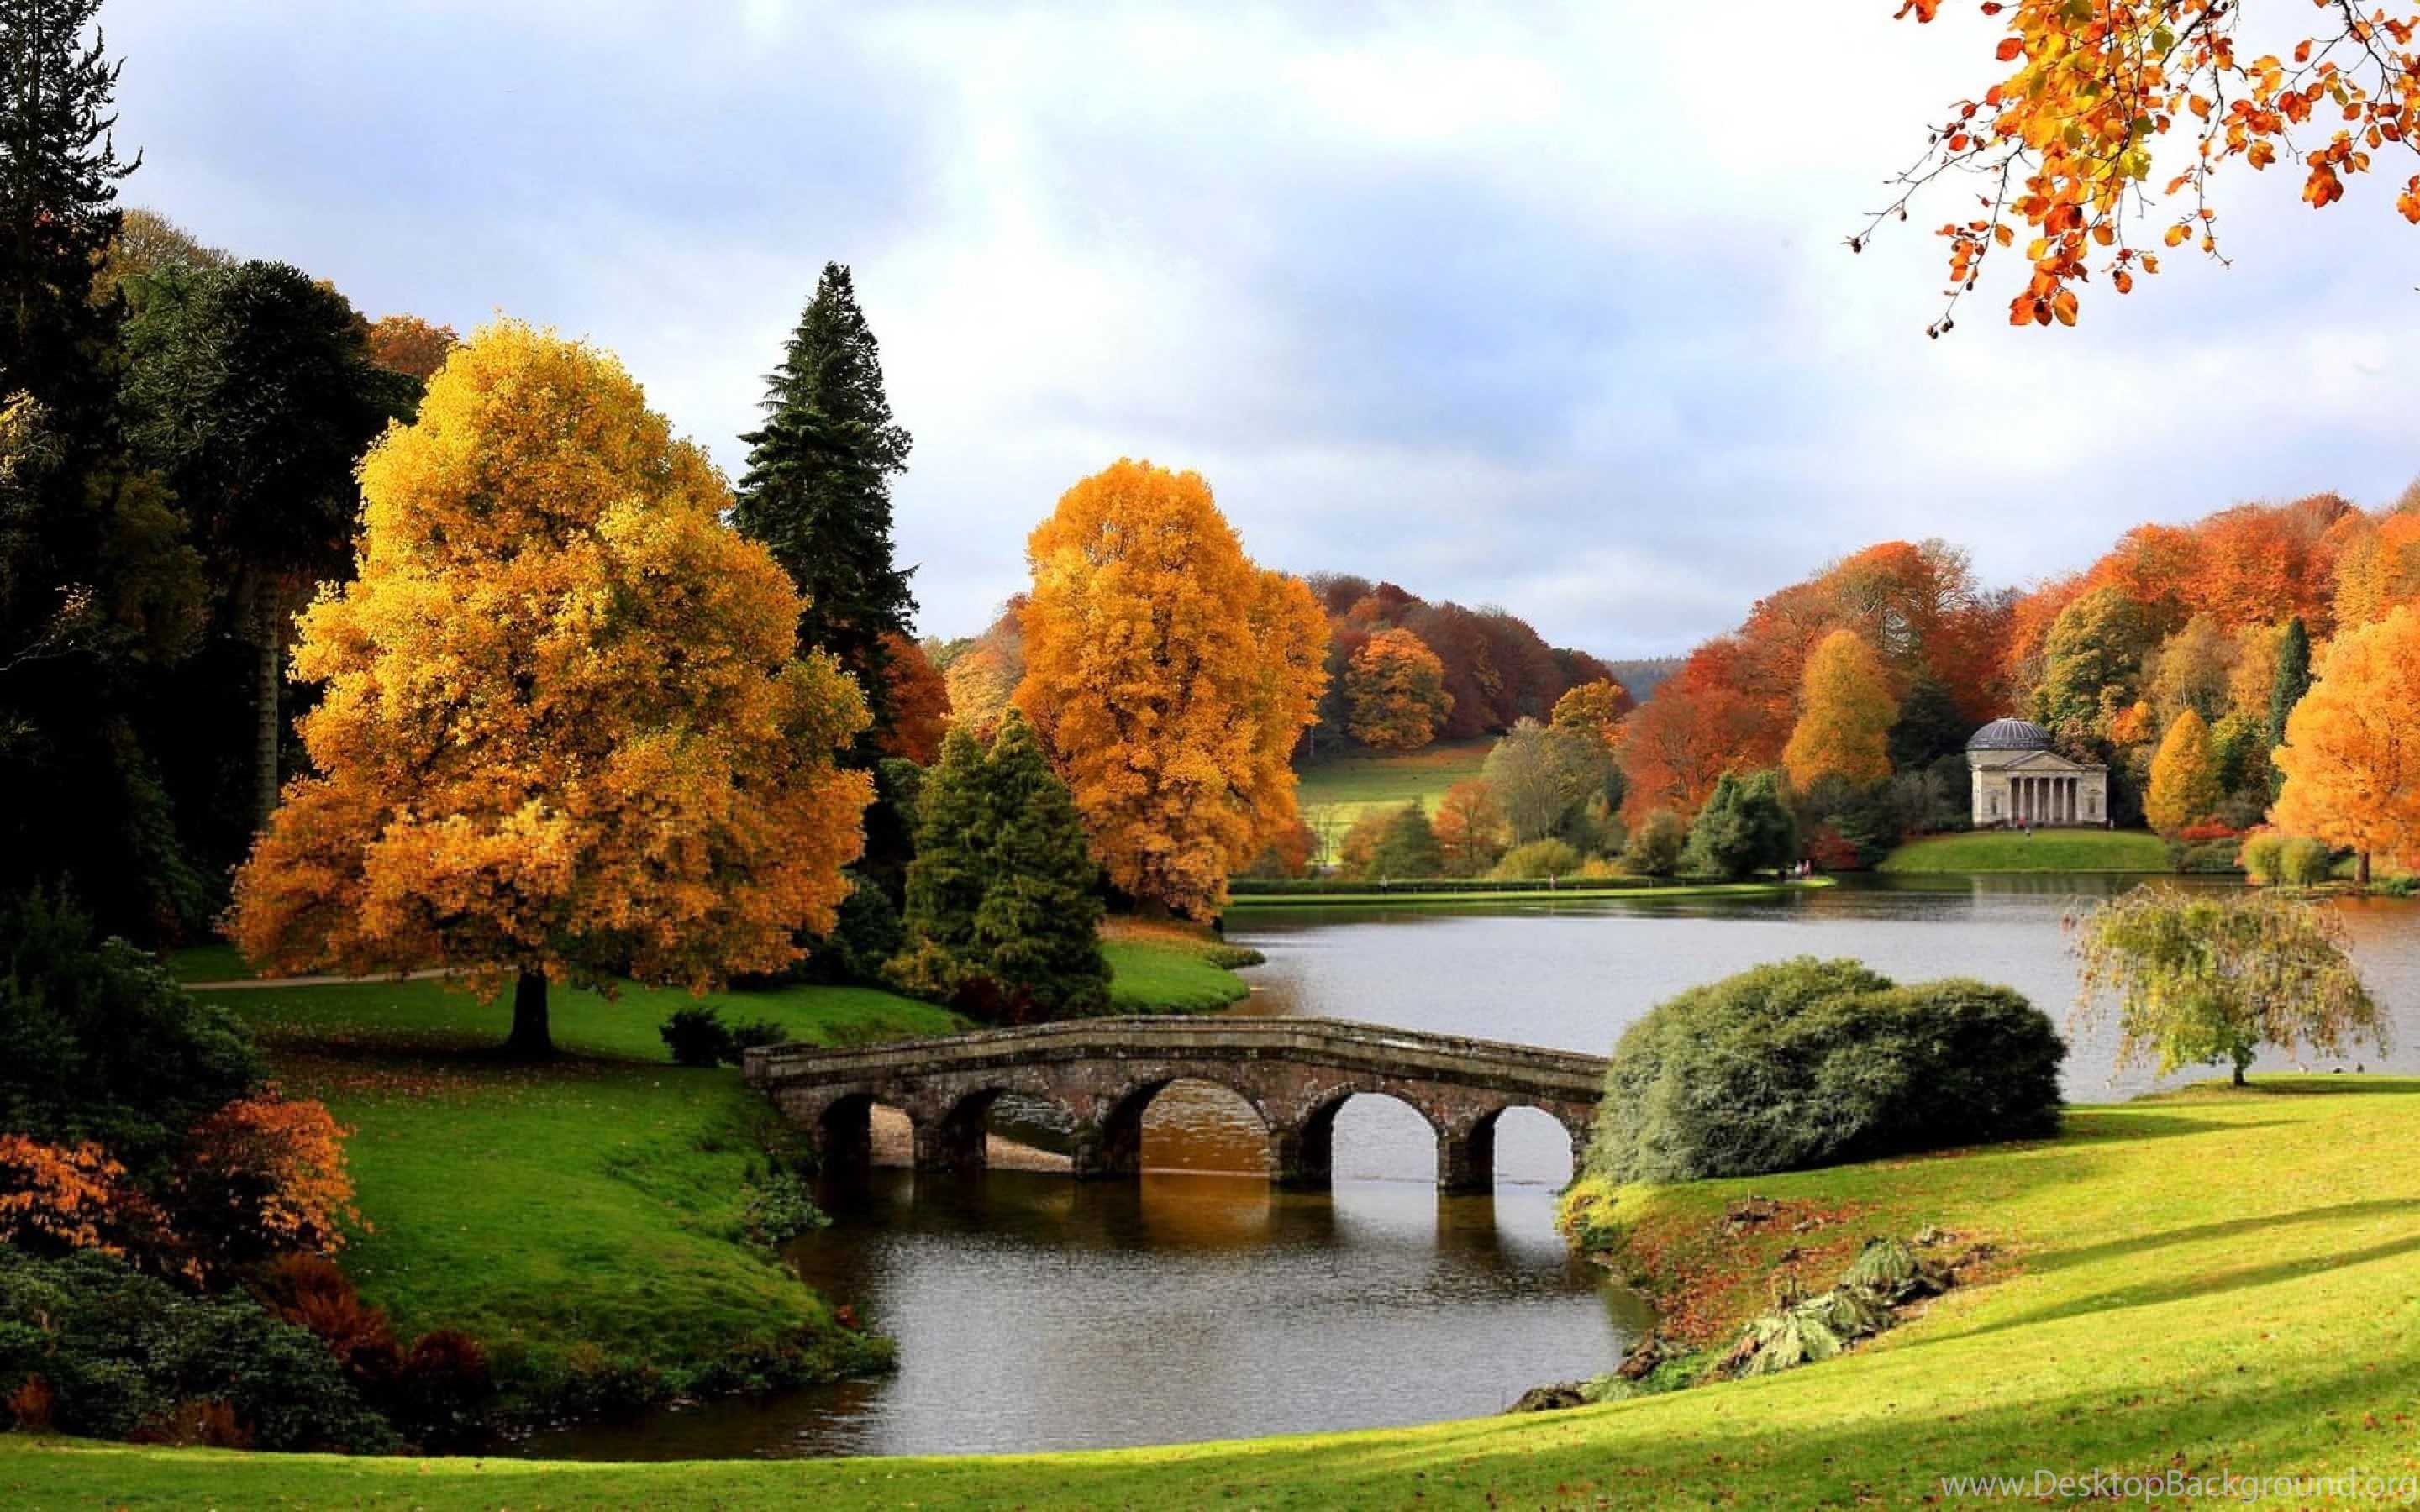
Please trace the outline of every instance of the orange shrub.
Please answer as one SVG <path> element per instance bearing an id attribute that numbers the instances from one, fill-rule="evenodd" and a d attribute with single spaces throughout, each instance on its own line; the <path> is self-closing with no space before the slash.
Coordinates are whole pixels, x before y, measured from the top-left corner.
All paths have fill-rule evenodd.
<path id="1" fill-rule="evenodd" d="M 19 1134 L 0 1134 L 0 1242 L 46 1253 L 92 1248 L 122 1257 L 126 1248 L 116 1239 L 116 1211 L 132 1198 L 123 1168 L 96 1144 L 85 1142 L 70 1148 L 49 1145 Z"/>
<path id="2" fill-rule="evenodd" d="M 206 1228 L 216 1264 L 241 1265 L 295 1249 L 332 1254 L 344 1242 L 343 1225 L 360 1223 L 342 1145 L 347 1133 L 321 1103 L 310 1100 L 286 1101 L 271 1085 L 253 1098 L 232 1102 L 202 1119 L 194 1130 L 189 1153 L 177 1177 L 178 1207 L 199 1228 Z"/>

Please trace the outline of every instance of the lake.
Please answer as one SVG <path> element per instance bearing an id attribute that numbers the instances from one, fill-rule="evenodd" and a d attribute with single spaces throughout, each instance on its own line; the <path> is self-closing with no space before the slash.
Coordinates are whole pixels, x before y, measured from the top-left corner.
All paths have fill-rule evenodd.
<path id="1" fill-rule="evenodd" d="M 1497 1196 L 1440 1199 L 1430 1185 L 1435 1146 L 1420 1117 L 1383 1099 L 1356 1098 L 1339 1118 L 1333 1195 L 1274 1194 L 1259 1177 L 1227 1174 L 1258 1165 L 1262 1134 L 1241 1100 L 1214 1088 L 1179 1083 L 1146 1117 L 1144 1180 L 1125 1186 L 1005 1171 L 969 1181 L 881 1170 L 858 1187 L 823 1194 L 837 1221 L 792 1251 L 805 1278 L 899 1340 L 895 1376 L 538 1436 L 525 1452 L 591 1458 L 940 1453 L 1099 1447 L 1427 1422 L 1498 1412 L 1527 1386 L 1608 1370 L 1648 1319 L 1637 1301 L 1569 1256 L 1553 1227 L 1553 1188 L 1569 1171 L 1566 1137 L 1543 1113 L 1508 1113 L 1499 1131 Z M 2124 878 L 1865 879 L 1776 898 L 1718 897 L 1486 908 L 1237 912 L 1229 937 L 1267 953 L 1243 1013 L 1332 1016 L 1606 1054 L 1625 1025 L 1680 989 L 1790 955 L 1853 956 L 1902 981 L 1965 975 L 2015 987 L 2064 1023 L 2076 987 L 2060 924 L 2076 902 L 2132 883 Z M 2420 1072 L 2420 904 L 2368 900 L 2342 904 L 2358 963 L 2393 1019 L 2393 1050 L 2356 1057 L 2366 1071 Z M 2112 1101 L 2150 1088 L 2151 1077 L 2113 1066 L 2114 1033 L 2074 1030 L 2065 1081 L 2071 1101 Z M 1050 1132 L 1010 1118 L 1001 1131 L 1047 1145 Z M 2252 1075 L 2284 1065 L 2268 1052 Z"/>

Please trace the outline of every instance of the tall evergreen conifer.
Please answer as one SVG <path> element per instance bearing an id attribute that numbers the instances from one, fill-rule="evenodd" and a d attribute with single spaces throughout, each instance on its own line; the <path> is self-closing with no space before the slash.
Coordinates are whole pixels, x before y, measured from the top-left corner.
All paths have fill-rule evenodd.
<path id="1" fill-rule="evenodd" d="M 782 365 L 768 378 L 763 426 L 742 438 L 752 447 L 732 518 L 739 532 L 768 547 L 810 601 L 799 626 L 802 642 L 830 651 L 858 676 L 875 721 L 861 749 L 873 750 L 872 735 L 892 723 L 883 634 L 907 634 L 915 609 L 907 570 L 893 562 L 890 478 L 904 471 L 912 439 L 892 417 L 876 340 L 856 300 L 848 268 L 830 262 L 790 340 Z"/>
<path id="2" fill-rule="evenodd" d="M 1097 1013 L 1108 1006 L 1109 971 L 1097 936 L 1103 909 L 1094 887 L 1100 869 L 1089 853 L 1085 832 L 1067 786 L 1051 771 L 1032 725 L 1013 711 L 1004 719 L 985 764 L 985 784 L 997 817 L 985 895 L 976 914 L 973 945 L 980 969 L 1001 987 L 1012 1021 Z"/>
<path id="3" fill-rule="evenodd" d="M 2300 615 L 2290 618 L 2280 642 L 2266 729 L 2266 748 L 2272 752 L 2285 744 L 2288 718 L 2308 690 L 2312 682 L 2311 649 L 2307 629 Z M 2273 765 L 2268 767 L 2271 791 L 2274 794 L 2280 779 Z"/>
<path id="4" fill-rule="evenodd" d="M 116 186 L 140 162 L 119 160 L 111 138 L 117 69 L 91 24 L 100 0 L 0 0 L 0 894 L 40 881 L 68 886 L 106 931 L 150 938 L 207 915 L 209 885 L 188 863 L 176 839 L 167 795 L 145 751 L 136 715 L 150 703 L 156 671 L 190 652 L 199 615 L 203 574 L 163 486 L 125 466 L 115 410 L 117 297 L 94 298 L 98 271 L 121 225 Z"/>
<path id="5" fill-rule="evenodd" d="M 917 855 L 908 871 L 906 920 L 912 943 L 890 973 L 900 986 L 1007 1023 L 1098 1013 L 1108 1003 L 1109 969 L 1097 938 L 1101 906 L 1094 887 L 1098 872 L 1070 794 L 1049 767 L 1031 725 L 1012 710 L 986 754 L 963 727 L 954 727 L 918 798 Z"/>
<path id="6" fill-rule="evenodd" d="M 118 159 L 114 149 L 114 93 L 122 63 L 109 61 L 93 21 L 101 0 L 0 0 L 0 392 L 29 392 L 70 432 L 81 431 L 110 397 L 103 355 L 119 314 L 115 301 L 92 301 L 95 278 L 121 224 L 116 186 L 140 164 Z"/>

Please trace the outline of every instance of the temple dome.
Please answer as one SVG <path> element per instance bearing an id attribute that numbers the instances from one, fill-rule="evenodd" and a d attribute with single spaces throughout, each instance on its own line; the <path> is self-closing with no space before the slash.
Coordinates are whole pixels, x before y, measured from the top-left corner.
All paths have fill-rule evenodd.
<path id="1" fill-rule="evenodd" d="M 2005 717 L 1993 721 L 1977 732 L 1966 744 L 1968 751 L 2032 751 L 2052 749 L 2054 742 L 2051 733 L 2040 724 L 2011 717 Z"/>

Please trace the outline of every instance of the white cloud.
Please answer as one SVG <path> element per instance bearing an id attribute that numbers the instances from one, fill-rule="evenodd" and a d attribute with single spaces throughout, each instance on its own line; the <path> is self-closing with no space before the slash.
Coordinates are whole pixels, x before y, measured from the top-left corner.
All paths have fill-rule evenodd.
<path id="1" fill-rule="evenodd" d="M 763 377 L 825 257 L 852 262 L 917 453 L 899 492 L 901 540 L 933 630 L 971 630 L 1021 579 L 1023 536 L 1068 483 L 1121 454 L 1201 469 L 1264 561 L 1389 577 L 1428 594 L 1506 603 L 1558 640 L 1615 653 L 1683 648 L 1823 560 L 1887 535 L 1947 535 L 2000 580 L 2022 580 L 2086 561 L 2129 522 L 2326 486 L 2380 499 L 2420 466 L 2403 414 L 2414 374 L 2409 240 L 2372 184 L 2315 223 L 2279 174 L 2233 188 L 2234 271 L 2183 262 L 2129 301 L 2101 294 L 2075 332 L 2010 332 L 1987 288 L 1935 344 L 1941 200 L 1860 257 L 1838 245 L 1941 109 L 1989 68 L 1985 23 L 1892 23 L 1887 0 L 1523 7 L 622 4 L 361 8 L 305 25 L 271 0 L 116 0 L 103 20 L 127 56 L 124 134 L 151 154 L 131 193 L 240 252 L 287 257 L 334 279 L 365 305 L 473 324 L 499 306 L 613 346 L 675 421 L 736 471 Z"/>

